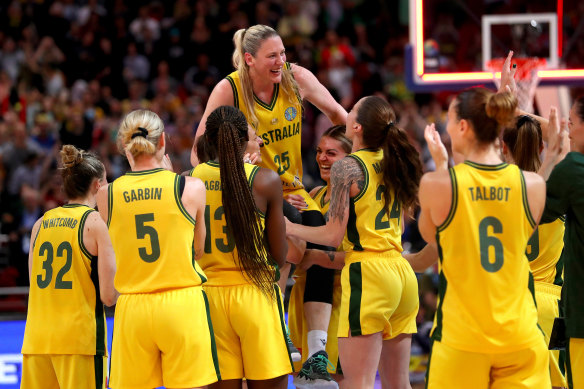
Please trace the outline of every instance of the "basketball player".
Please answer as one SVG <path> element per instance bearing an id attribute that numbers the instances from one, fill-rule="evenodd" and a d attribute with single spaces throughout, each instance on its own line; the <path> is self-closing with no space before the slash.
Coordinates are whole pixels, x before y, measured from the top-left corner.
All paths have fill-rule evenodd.
<path id="1" fill-rule="evenodd" d="M 281 39 L 275 30 L 265 25 L 255 25 L 236 32 L 233 39 L 235 46 L 233 61 L 236 70 L 217 84 L 211 94 L 196 135 L 196 139 L 204 134 L 206 118 L 217 106 L 230 105 L 239 108 L 264 142 L 261 166 L 277 172 L 282 182 L 285 197 L 295 201 L 303 201 L 306 205 L 301 215 L 303 225 L 324 225 L 324 220 L 318 208 L 304 188 L 302 182 L 301 135 L 302 101 L 307 100 L 323 112 L 335 124 L 345 124 L 347 113 L 334 99 L 328 91 L 309 70 L 286 62 L 285 49 Z M 304 298 L 306 319 L 309 330 L 308 337 L 321 344 L 314 352 L 324 350 L 327 339 L 322 337 L 328 327 L 332 300 L 334 271 L 313 265 L 308 271 Z M 191 155 L 191 162 L 196 166 L 196 151 L 194 146 Z M 287 279 L 289 270 L 289 265 L 282 270 L 282 277 Z M 324 380 L 331 378 L 325 375 Z"/>
<path id="2" fill-rule="evenodd" d="M 435 323 L 432 333 L 433 347 L 428 368 L 427 384 L 429 388 L 457 388 L 480 387 L 503 388 L 547 388 L 551 386 L 548 367 L 549 354 L 541 332 L 537 326 L 537 315 L 533 293 L 533 283 L 525 253 L 525 248 L 543 210 L 545 185 L 542 179 L 534 173 L 521 171 L 517 166 L 502 163 L 495 144 L 501 126 L 511 121 L 517 106 L 517 99 L 508 92 L 496 94 L 482 88 L 473 88 L 460 93 L 449 106 L 447 130 L 452 140 L 453 151 L 461 154 L 466 161 L 450 169 L 443 169 L 424 175 L 420 187 L 420 231 L 427 242 L 438 245 L 440 255 L 439 300 Z M 434 141 L 441 145 L 438 136 Z"/>
<path id="3" fill-rule="evenodd" d="M 343 245 L 346 249 L 345 265 L 341 274 L 342 294 L 338 333 L 340 358 L 344 376 L 341 387 L 356 389 L 373 387 L 378 366 L 384 387 L 409 388 L 409 363 L 411 336 L 416 330 L 415 318 L 418 310 L 418 289 L 416 277 L 408 262 L 401 256 L 402 209 L 415 205 L 419 180 L 422 174 L 422 168 L 418 153 L 408 141 L 406 133 L 396 126 L 394 113 L 388 102 L 378 97 L 370 96 L 362 99 L 354 106 L 347 118 L 347 134 L 353 141 L 353 153 L 333 165 L 331 173 L 331 199 L 325 227 L 309 227 L 287 223 L 287 234 L 319 244 L 339 246 L 344 237 Z"/>
<path id="4" fill-rule="evenodd" d="M 555 318 L 560 316 L 561 287 L 563 283 L 563 263 L 560 258 L 564 246 L 563 242 L 564 232 L 564 216 L 551 223 L 538 225 L 528 242 L 526 253 L 534 280 L 534 286 L 538 315 L 538 323 L 544 333 L 546 344 L 549 344 L 550 336 Z M 541 128 L 539 122 L 530 116 L 523 115 L 516 118 L 513 126 L 505 128 L 502 139 L 502 148 L 504 157 L 507 162 L 516 164 L 519 168 L 525 171 L 537 172 L 542 165 L 540 154 L 544 147 Z M 568 386 L 564 375 L 565 351 L 550 351 L 550 371 L 552 386 L 556 388 L 563 388 Z M 550 114 L 550 128 L 556 121 L 556 111 L 554 107 Z"/>
<path id="5" fill-rule="evenodd" d="M 21 387 L 25 389 L 46 388 L 89 388 L 104 389 L 106 385 L 106 369 L 107 353 L 106 324 L 103 304 L 110 306 L 115 304 L 117 296 L 113 282 L 116 267 L 114 253 L 106 226 L 94 209 L 96 202 L 95 197 L 100 187 L 106 183 L 105 168 L 95 155 L 66 144 L 61 150 L 63 187 L 68 200 L 68 204 L 46 212 L 33 226 L 29 253 L 30 289 L 27 319 L 23 344 L 23 366 Z"/>
<path id="6" fill-rule="evenodd" d="M 328 211 L 331 197 L 330 184 L 330 172 L 333 164 L 337 161 L 342 159 L 352 151 L 352 141 L 345 136 L 345 125 L 338 125 L 330 128 L 322 135 L 316 150 L 316 161 L 319 167 L 321 177 L 327 185 L 316 187 L 309 193 L 325 216 Z M 320 345 L 314 343 L 314 339 L 308 340 L 307 335 L 308 330 L 303 308 L 303 299 L 306 281 L 306 273 L 298 268 L 294 275 L 295 283 L 292 288 L 288 312 L 288 319 L 292 341 L 296 344 L 301 345 L 303 351 L 308 349 L 308 353 L 305 352 L 303 362 L 306 361 L 308 355 L 315 359 L 322 355 L 321 351 L 312 351 Z M 341 294 L 340 271 L 337 270 L 335 275 L 332 308 L 326 336 L 327 341 L 325 350 L 331 363 L 311 363 L 306 365 L 326 369 L 331 373 L 340 373 L 333 377 L 338 382 L 342 378 L 338 355 L 338 343 L 337 336 Z M 326 251 L 315 249 L 308 249 L 304 253 L 303 265 L 318 263 L 324 257 L 326 262 L 331 262 L 331 257 L 340 255 L 344 256 L 344 251 L 341 247 L 339 251 Z M 301 368 L 298 375 L 294 380 L 294 385 L 298 388 L 317 384 L 323 378 L 310 379 L 311 372 Z"/>
<path id="7" fill-rule="evenodd" d="M 564 264 L 564 284 L 562 290 L 562 300 L 564 308 L 566 331 L 568 342 L 566 350 L 567 364 L 567 380 L 570 388 L 584 388 L 584 321 L 584 301 L 582 297 L 584 293 L 584 232 L 582 228 L 584 213 L 582 202 L 584 194 L 584 97 L 578 97 L 571 108 L 569 116 L 569 137 L 572 143 L 572 150 L 553 170 L 547 181 L 547 194 L 542 223 L 548 223 L 566 215 L 565 227 L 564 248 L 560 259 Z"/>
<path id="8" fill-rule="evenodd" d="M 118 262 L 115 285 L 120 294 L 115 314 L 111 367 L 111 386 L 117 389 L 154 387 L 185 388 L 203 387 L 218 380 L 220 376 L 207 298 L 201 284 L 207 280 L 196 259 L 202 256 L 205 236 L 205 187 L 200 180 L 190 177 L 183 177 L 162 168 L 166 143 L 163 123 L 156 113 L 146 110 L 137 110 L 130 113 L 122 120 L 117 137 L 119 149 L 127 156 L 132 170 L 99 191 L 98 204 L 101 216 L 107 223 Z"/>
<path id="9" fill-rule="evenodd" d="M 207 117 L 205 135 L 197 140 L 197 154 L 202 162 L 191 171 L 191 175 L 199 178 L 204 182 L 207 192 L 206 206 L 207 232 L 204 253 L 199 262 L 209 279 L 204 288 L 210 299 L 210 312 L 213 319 L 222 380 L 209 387 L 214 388 L 241 388 L 242 379 L 246 378 L 248 388 L 287 388 L 287 375 L 294 371 L 286 343 L 286 334 L 280 290 L 276 283 L 277 267 L 285 263 L 287 247 L 285 236 L 285 227 L 282 209 L 282 191 L 278 175 L 273 171 L 243 162 L 244 151 L 252 155 L 258 146 L 254 129 L 248 130 L 247 120 L 240 110 L 232 106 L 220 106 Z M 264 225 L 267 240 L 264 240 Z"/>

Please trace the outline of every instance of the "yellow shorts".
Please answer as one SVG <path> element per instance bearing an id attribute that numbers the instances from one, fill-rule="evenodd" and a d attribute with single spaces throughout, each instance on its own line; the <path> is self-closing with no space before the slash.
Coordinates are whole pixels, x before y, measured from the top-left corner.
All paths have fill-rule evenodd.
<path id="1" fill-rule="evenodd" d="M 567 360 L 567 374 L 569 386 L 570 389 L 580 389 L 584 388 L 584 339 L 580 338 L 570 338 L 568 346 L 566 351 L 568 355 Z"/>
<path id="2" fill-rule="evenodd" d="M 114 332 L 111 359 L 111 385 L 114 389 L 157 387 L 163 386 L 173 388 L 200 387 L 216 382 L 220 377 L 215 343 L 207 298 L 201 286 L 145 294 L 123 294 L 119 297 L 115 311 Z"/>
<path id="3" fill-rule="evenodd" d="M 314 200 L 308 193 L 304 188 L 300 188 L 296 189 L 288 190 L 285 187 L 283 193 L 284 197 L 285 197 L 289 195 L 298 195 L 302 196 L 306 203 L 307 204 L 307 208 L 303 209 L 303 211 L 307 211 L 312 210 L 321 212 L 320 208 Z"/>
<path id="4" fill-rule="evenodd" d="M 381 253 L 364 252 L 360 253 L 352 253 L 346 258 L 341 277 L 342 294 L 339 323 L 338 337 L 358 336 L 382 332 L 384 340 L 391 339 L 403 333 L 417 333 L 416 320 L 419 305 L 418 286 L 416 276 L 408 262 L 397 252 L 392 251 Z"/>
<path id="5" fill-rule="evenodd" d="M 549 344 L 550 336 L 553 327 L 554 319 L 559 316 L 559 307 L 561 295 L 561 287 L 556 285 L 540 282 L 535 282 L 534 286 L 538 315 L 538 323 L 544 334 L 546 344 Z M 565 351 L 554 350 L 550 352 L 550 371 L 552 386 L 557 387 L 567 387 L 567 383 L 564 372 L 565 356 Z"/>
<path id="6" fill-rule="evenodd" d="M 105 389 L 107 380 L 107 356 L 75 355 L 50 355 L 28 354 L 23 356 L 23 361 L 21 387 L 23 389 L 63 389 L 86 388 Z"/>
<path id="7" fill-rule="evenodd" d="M 288 351 L 285 334 L 285 324 L 279 286 L 274 285 L 275 296 L 272 301 L 256 287 L 249 284 L 232 286 L 205 286 L 204 289 L 209 298 L 210 310 L 217 346 L 219 363 L 222 380 L 246 378 L 252 380 L 264 380 L 278 377 L 291 373 L 293 369 L 292 362 Z"/>
<path id="8" fill-rule="evenodd" d="M 295 370 L 299 371 L 302 365 L 308 357 L 307 352 L 302 352 L 302 350 L 308 351 L 307 338 L 308 329 L 304 313 L 303 304 L 306 281 L 306 273 L 301 273 L 303 274 L 295 278 L 295 283 L 292 288 L 289 301 L 288 314 L 288 321 L 290 332 L 290 337 L 292 341 L 299 349 L 302 353 L 302 360 L 294 364 Z M 329 359 L 334 367 L 328 366 L 329 373 L 340 373 L 338 370 L 339 364 L 338 341 L 337 337 L 341 298 L 341 279 L 340 274 L 335 274 L 334 280 L 332 309 L 329 323 L 326 350 Z"/>
<path id="9" fill-rule="evenodd" d="M 434 341 L 428 366 L 427 383 L 427 389 L 440 389 L 444 388 L 455 389 L 460 388 L 489 389 L 550 389 L 551 385 L 549 370 L 549 354 L 543 336 L 538 343 L 532 347 L 513 352 L 492 354 L 484 353 L 476 353 L 454 349 L 438 341 Z"/>

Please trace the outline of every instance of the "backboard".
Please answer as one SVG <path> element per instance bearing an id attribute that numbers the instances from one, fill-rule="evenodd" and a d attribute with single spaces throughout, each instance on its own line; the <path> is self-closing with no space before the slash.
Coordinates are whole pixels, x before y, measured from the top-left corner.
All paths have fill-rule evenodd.
<path id="1" fill-rule="evenodd" d="M 510 49 L 515 52 L 515 57 L 544 57 L 548 68 L 539 70 L 540 85 L 584 85 L 584 58 L 578 50 L 584 50 L 579 43 L 584 37 L 577 37 L 577 21 L 573 21 L 579 2 L 575 0 L 516 0 L 510 1 L 488 0 L 477 1 L 409 0 L 410 10 L 410 42 L 406 49 L 406 82 L 411 90 L 419 92 L 450 89 L 456 90 L 475 85 L 492 85 L 493 75 L 485 66 L 489 58 L 504 57 Z"/>

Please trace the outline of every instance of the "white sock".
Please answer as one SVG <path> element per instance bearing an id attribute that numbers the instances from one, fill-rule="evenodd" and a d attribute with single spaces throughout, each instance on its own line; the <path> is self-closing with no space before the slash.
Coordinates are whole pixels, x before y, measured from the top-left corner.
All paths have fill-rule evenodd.
<path id="1" fill-rule="evenodd" d="M 315 353 L 319 351 L 324 351 L 327 343 L 327 332 L 319 330 L 311 330 L 313 331 L 308 331 L 307 336 L 308 349 L 309 353 L 309 357 Z"/>

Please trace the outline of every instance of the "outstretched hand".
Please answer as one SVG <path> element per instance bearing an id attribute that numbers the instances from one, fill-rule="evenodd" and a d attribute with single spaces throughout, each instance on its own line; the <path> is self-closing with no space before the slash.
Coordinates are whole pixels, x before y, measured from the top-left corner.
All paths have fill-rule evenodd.
<path id="1" fill-rule="evenodd" d="M 516 63 L 511 67 L 511 62 L 513 55 L 513 51 L 509 51 L 508 55 L 505 61 L 501 70 L 501 84 L 498 91 L 499 93 L 504 92 L 510 92 L 515 96 L 517 91 L 517 86 L 515 80 L 515 74 L 517 70 Z"/>
<path id="2" fill-rule="evenodd" d="M 448 153 L 445 146 L 442 142 L 440 135 L 435 128 L 435 124 L 433 122 L 432 124 L 425 126 L 424 137 L 426 141 L 431 155 L 434 161 L 436 166 L 436 170 L 448 170 Z"/>
<path id="3" fill-rule="evenodd" d="M 165 154 L 163 157 L 161 164 L 163 169 L 173 172 L 173 166 L 169 156 L 169 154 Z"/>
<path id="4" fill-rule="evenodd" d="M 544 160 L 538 172 L 546 181 L 555 165 L 563 159 L 570 150 L 570 146 L 567 128 L 567 121 L 563 119 L 560 127 L 560 125 L 556 107 L 551 107 L 550 111 L 548 129 L 548 143 Z"/>

